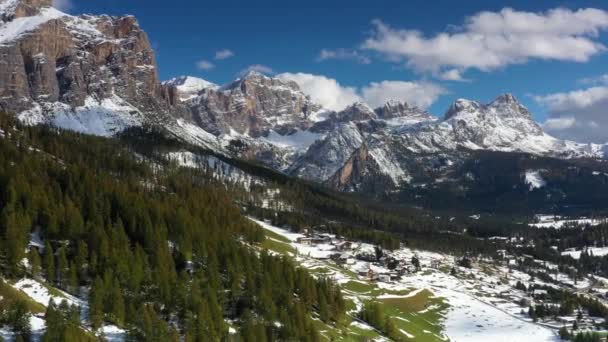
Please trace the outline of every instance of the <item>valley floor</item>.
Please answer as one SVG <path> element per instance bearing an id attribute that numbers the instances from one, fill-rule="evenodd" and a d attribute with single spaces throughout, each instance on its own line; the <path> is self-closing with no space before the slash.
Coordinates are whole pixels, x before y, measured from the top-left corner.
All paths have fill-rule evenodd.
<path id="1" fill-rule="evenodd" d="M 422 251 L 416 251 L 404 247 L 389 254 L 396 259 L 409 262 L 414 255 L 420 260 L 420 269 L 393 281 L 369 280 L 361 273 L 370 269 L 378 274 L 389 273 L 384 267 L 366 261 L 354 260 L 341 266 L 327 258 L 333 253 L 331 244 L 306 245 L 297 241 L 305 235 L 293 233 L 259 220 L 251 219 L 267 230 L 268 239 L 265 247 L 274 252 L 293 256 L 297 262 L 319 276 L 329 276 L 341 284 L 346 298 L 352 302 L 351 317 L 355 317 L 363 302 L 370 300 L 379 302 L 404 336 L 416 341 L 459 341 L 526 342 L 560 341 L 555 331 L 532 321 L 522 312 L 522 307 L 500 297 L 516 279 L 516 274 L 503 285 L 499 285 L 502 276 L 500 268 L 491 271 L 474 268 L 468 269 L 456 267 L 456 276 L 450 275 L 450 270 L 457 262 L 452 256 Z M 365 334 L 370 337 L 383 339 L 381 335 L 368 325 L 353 319 L 345 332 L 346 336 Z M 353 244 L 351 253 L 355 254 L 374 247 L 363 243 Z"/>

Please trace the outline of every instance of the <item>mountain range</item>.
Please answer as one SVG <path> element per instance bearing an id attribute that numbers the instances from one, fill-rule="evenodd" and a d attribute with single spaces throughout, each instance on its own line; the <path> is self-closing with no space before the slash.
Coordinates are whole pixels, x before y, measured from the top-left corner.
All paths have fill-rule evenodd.
<path id="1" fill-rule="evenodd" d="M 22 122 L 29 124 L 45 124 L 96 135 L 111 136 L 133 127 L 151 127 L 171 137 L 228 157 L 255 160 L 286 174 L 325 184 L 339 190 L 387 192 L 424 186 L 429 182 L 442 182 L 480 151 L 519 153 L 565 160 L 584 158 L 602 160 L 608 153 L 607 145 L 585 144 L 557 139 L 545 133 L 529 112 L 513 95 L 504 94 L 487 104 L 464 99 L 456 100 L 441 118 L 404 102 L 390 101 L 377 109 L 360 102 L 339 111 L 329 110 L 311 100 L 295 82 L 281 77 L 270 77 L 257 72 L 250 72 L 225 85 L 218 85 L 189 75 L 160 82 L 154 51 L 146 34 L 132 15 L 122 17 L 82 15 L 72 16 L 52 8 L 52 0 L 4 0 L 0 5 L 0 52 L 5 62 L 0 64 L 0 110 L 15 113 Z"/>

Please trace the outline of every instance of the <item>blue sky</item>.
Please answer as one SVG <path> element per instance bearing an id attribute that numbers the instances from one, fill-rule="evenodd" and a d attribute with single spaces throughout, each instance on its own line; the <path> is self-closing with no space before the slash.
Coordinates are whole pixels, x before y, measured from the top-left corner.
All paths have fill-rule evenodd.
<path id="1" fill-rule="evenodd" d="M 499 12 L 507 6 L 517 11 L 544 14 L 558 7 L 574 10 L 585 8 L 607 9 L 607 2 L 598 0 L 580 1 L 491 1 L 487 0 L 453 1 L 449 0 L 423 1 L 384 0 L 374 1 L 235 1 L 155 0 L 138 1 L 112 0 L 73 0 L 69 12 L 73 14 L 87 13 L 134 14 L 148 33 L 156 50 L 162 80 L 185 74 L 201 77 L 216 83 L 225 83 L 235 78 L 241 70 L 256 64 L 267 66 L 277 73 L 307 73 L 335 79 L 343 86 L 364 87 L 370 83 L 388 80 L 432 83 L 443 88 L 445 92 L 429 107 L 433 113 L 441 115 L 454 99 L 463 97 L 488 102 L 501 93 L 512 92 L 535 113 L 537 119 L 544 122 L 552 109 L 541 105 L 531 96 L 567 92 L 581 88 L 580 79 L 596 77 L 608 72 L 608 56 L 607 52 L 589 53 L 585 62 L 575 61 L 570 58 L 528 58 L 524 61 L 508 62 L 495 66 L 456 67 L 467 82 L 441 80 L 437 73 L 450 70 L 453 66 L 440 64 L 441 70 L 426 70 L 424 65 L 415 67 L 408 63 L 409 56 L 394 57 L 377 49 L 360 49 L 366 40 L 378 33 L 378 27 L 371 22 L 376 19 L 393 30 L 416 30 L 429 39 L 440 33 L 453 33 L 462 30 L 466 19 L 483 11 Z M 332 59 L 318 61 L 321 49 L 348 51 L 358 56 L 351 59 Z M 600 45 L 608 45 L 605 27 L 600 26 L 597 32 L 588 34 L 587 38 Z M 227 48 L 235 54 L 223 60 L 214 59 L 216 52 Z M 207 60 L 215 66 L 209 70 L 197 69 L 197 61 Z M 370 63 L 363 65 L 361 58 L 369 59 Z"/>

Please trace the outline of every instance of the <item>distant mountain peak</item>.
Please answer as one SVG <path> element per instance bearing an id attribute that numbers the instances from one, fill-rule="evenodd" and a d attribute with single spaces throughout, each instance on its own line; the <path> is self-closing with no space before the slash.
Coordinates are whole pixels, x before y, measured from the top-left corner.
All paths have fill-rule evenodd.
<path id="1" fill-rule="evenodd" d="M 483 106 L 479 102 L 461 98 L 451 104 L 445 115 L 446 120 L 451 118 L 457 115 L 462 112 L 469 112 L 477 110 Z"/>
<path id="2" fill-rule="evenodd" d="M 190 76 L 180 76 L 167 81 L 163 82 L 163 85 L 175 87 L 177 90 L 182 101 L 186 101 L 195 97 L 204 89 L 216 89 L 220 86 L 201 78 Z"/>
<path id="3" fill-rule="evenodd" d="M 491 103 L 507 103 L 512 104 L 510 103 L 515 103 L 519 104 L 519 102 L 515 96 L 513 94 L 509 93 L 505 93 L 500 95 Z"/>
<path id="4" fill-rule="evenodd" d="M 410 106 L 407 102 L 403 101 L 403 102 L 395 100 L 388 100 L 383 106 L 379 107 L 374 110 L 378 117 L 382 119 L 407 118 L 432 119 L 433 117 L 430 113 L 424 110 L 414 106 Z"/>

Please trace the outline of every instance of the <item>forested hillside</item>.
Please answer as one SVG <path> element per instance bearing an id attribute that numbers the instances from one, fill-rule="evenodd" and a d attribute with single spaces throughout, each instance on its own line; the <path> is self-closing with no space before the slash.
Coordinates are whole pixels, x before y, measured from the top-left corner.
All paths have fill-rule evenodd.
<path id="1" fill-rule="evenodd" d="M 82 135 L 43 127 L 22 127 L 9 116 L 0 116 L 0 217 L 0 262 L 3 284 L 28 276 L 87 300 L 89 309 L 83 321 L 78 318 L 78 310 L 65 305 L 49 305 L 47 309 L 33 309 L 27 300 L 16 296 L 2 296 L 1 318 L 20 338 L 27 339 L 30 331 L 25 318 L 31 313 L 46 314 L 47 329 L 43 339 L 47 341 L 95 339 L 94 332 L 101 327 L 110 324 L 126 329 L 134 341 L 177 341 L 181 335 L 187 341 L 225 340 L 233 329 L 243 342 L 275 339 L 318 340 L 318 335 L 311 321 L 317 317 L 329 324 L 339 325 L 344 315 L 344 304 L 339 288 L 328 280 L 314 278 L 286 258 L 273 256 L 257 247 L 265 234 L 242 215 L 226 187 L 199 171 L 187 171 L 168 165 L 152 164 L 128 150 L 119 141 Z"/>

